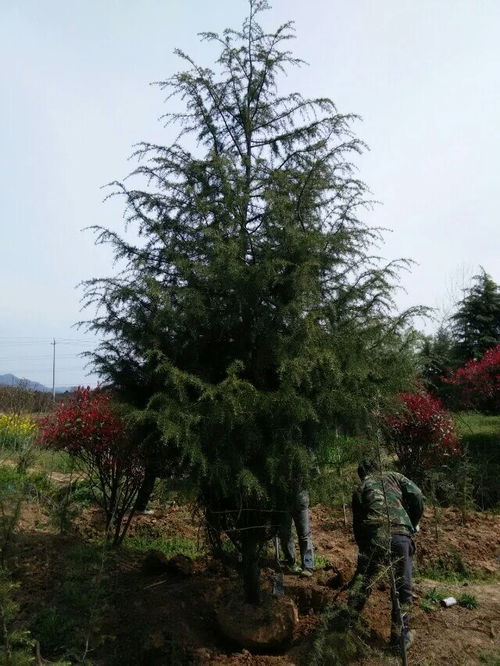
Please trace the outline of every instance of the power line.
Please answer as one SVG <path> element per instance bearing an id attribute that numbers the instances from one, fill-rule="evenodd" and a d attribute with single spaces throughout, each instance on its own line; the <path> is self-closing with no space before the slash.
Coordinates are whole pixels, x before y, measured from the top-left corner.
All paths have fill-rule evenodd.
<path id="1" fill-rule="evenodd" d="M 71 374 L 77 372 L 79 376 L 76 381 L 63 381 L 58 379 L 57 384 L 61 386 L 70 386 L 94 384 L 96 379 L 85 378 L 81 375 L 95 375 L 83 354 L 95 351 L 103 341 L 95 338 L 81 337 L 67 337 L 50 339 L 36 336 L 0 336 L 0 364 L 16 375 L 21 375 L 25 378 L 35 375 L 44 377 L 43 384 L 48 384 L 45 378 L 51 369 L 52 390 L 53 398 L 55 395 L 56 383 L 56 374 L 66 373 Z M 66 364 L 65 361 L 82 360 L 79 364 Z M 53 348 L 49 353 L 48 345 Z M 63 353 L 59 353 L 62 345 Z"/>
<path id="2" fill-rule="evenodd" d="M 22 344 L 50 344 L 50 340 L 47 338 L 25 338 L 14 336 L 0 336 L 0 342 L 10 342 Z M 95 343 L 101 342 L 101 340 L 96 338 L 82 338 L 78 339 L 74 338 L 57 338 L 58 342 L 82 344 Z"/>
<path id="3" fill-rule="evenodd" d="M 34 345 L 38 347 L 42 345 L 51 345 L 52 343 L 47 340 L 8 340 L 4 339 L 0 341 L 0 345 L 7 347 L 28 347 Z M 58 340 L 57 344 L 72 346 L 78 345 L 79 347 L 86 346 L 96 347 L 101 344 L 101 341 L 94 342 L 87 340 Z"/>
<path id="4" fill-rule="evenodd" d="M 52 354 L 44 354 L 46 355 L 26 356 L 0 356 L 0 361 L 29 361 L 46 360 L 52 358 Z M 84 351 L 72 354 L 59 354 L 57 358 L 78 358 L 89 349 Z"/>
<path id="5" fill-rule="evenodd" d="M 35 340 L 50 341 L 50 336 L 33 336 L 5 335 L 0 335 L 0 339 L 8 339 L 31 340 Z M 99 339 L 94 336 L 77 336 L 79 337 L 58 336 L 58 340 L 82 341 L 82 340 L 86 341 Z"/>

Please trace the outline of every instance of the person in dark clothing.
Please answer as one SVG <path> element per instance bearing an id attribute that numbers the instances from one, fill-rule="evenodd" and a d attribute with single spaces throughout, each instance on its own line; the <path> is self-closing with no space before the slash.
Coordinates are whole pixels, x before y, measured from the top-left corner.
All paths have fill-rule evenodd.
<path id="1" fill-rule="evenodd" d="M 370 594 L 374 582 L 383 569 L 390 566 L 394 573 L 394 585 L 391 584 L 392 607 L 391 620 L 391 644 L 399 645 L 402 637 L 406 647 L 410 646 L 414 638 L 414 633 L 410 631 L 410 620 L 409 613 L 412 602 L 412 557 L 415 551 L 415 547 L 412 536 L 416 531 L 423 511 L 423 495 L 419 488 L 402 474 L 380 470 L 377 463 L 373 461 L 362 461 L 357 469 L 361 482 L 353 493 L 352 504 L 354 537 L 359 549 L 357 569 L 350 584 L 348 606 L 358 612 L 362 610 Z"/>
<path id="2" fill-rule="evenodd" d="M 158 467 L 156 462 L 154 459 L 152 462 L 148 462 L 145 467 L 144 477 L 138 492 L 134 510 L 137 513 L 146 515 L 153 514 L 153 510 L 148 508 L 149 501 L 153 492 L 155 483 L 158 475 Z"/>
<path id="3" fill-rule="evenodd" d="M 144 476 L 140 487 L 137 496 L 134 509 L 136 513 L 148 515 L 155 512 L 148 507 L 155 486 L 156 480 L 171 477 L 174 471 L 180 472 L 180 467 L 176 467 L 172 460 L 178 460 L 174 455 L 170 458 L 161 440 L 154 430 L 153 434 L 145 437 L 141 443 L 143 451 L 144 461 Z"/>
<path id="4" fill-rule="evenodd" d="M 297 492 L 289 509 L 283 513 L 279 533 L 279 538 L 288 568 L 293 572 L 308 577 L 312 576 L 314 569 L 314 553 L 309 515 L 309 494 L 305 489 Z M 295 543 L 292 531 L 292 521 L 295 525 L 299 543 L 300 557 L 300 566 L 296 565 Z"/>

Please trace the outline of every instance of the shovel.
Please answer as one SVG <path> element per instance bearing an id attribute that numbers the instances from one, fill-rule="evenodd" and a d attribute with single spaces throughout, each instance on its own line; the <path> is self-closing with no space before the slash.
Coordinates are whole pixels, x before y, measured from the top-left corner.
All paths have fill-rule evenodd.
<path id="1" fill-rule="evenodd" d="M 275 597 L 284 596 L 284 591 L 283 574 L 280 562 L 280 552 L 279 537 L 275 536 L 273 540 L 274 541 L 275 559 L 275 563 L 277 570 L 271 577 L 272 581 L 272 595 Z"/>

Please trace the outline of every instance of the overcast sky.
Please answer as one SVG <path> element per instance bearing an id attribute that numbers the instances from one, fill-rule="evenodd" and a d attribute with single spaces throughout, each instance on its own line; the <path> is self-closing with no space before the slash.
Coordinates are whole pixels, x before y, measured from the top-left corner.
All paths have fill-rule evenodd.
<path id="1" fill-rule="evenodd" d="M 239 26 L 248 8 L 244 0 L 0 0 L 0 88 L 0 182 L 3 189 L 0 232 L 0 375 L 8 372 L 52 385 L 51 340 L 57 339 L 56 385 L 95 383 L 95 377 L 87 377 L 77 353 L 92 346 L 92 339 L 71 325 L 86 316 L 80 312 L 78 283 L 86 278 L 113 273 L 112 258 L 106 248 L 94 246 L 92 233 L 80 231 L 88 225 L 99 224 L 121 228 L 121 205 L 104 201 L 103 184 L 125 176 L 134 166 L 127 160 L 133 144 L 141 140 L 169 141 L 171 136 L 157 120 L 166 109 L 160 91 L 148 82 L 166 78 L 182 66 L 172 51 L 178 46 L 206 66 L 212 62 L 213 47 L 199 43 L 197 32 Z M 482 266 L 500 283 L 499 255 L 500 57 L 500 2 L 494 0 L 281 0 L 274 0 L 272 9 L 261 18 L 267 29 L 293 18 L 298 36 L 291 48 L 310 65 L 290 73 L 286 85 L 308 96 L 330 96 L 342 112 L 355 112 L 363 118 L 354 129 L 371 149 L 359 162 L 360 176 L 382 204 L 365 218 L 368 223 L 388 228 L 382 253 L 388 257 L 409 257 L 417 262 L 411 273 L 402 276 L 401 308 L 418 303 L 446 309 L 460 286 Z"/>

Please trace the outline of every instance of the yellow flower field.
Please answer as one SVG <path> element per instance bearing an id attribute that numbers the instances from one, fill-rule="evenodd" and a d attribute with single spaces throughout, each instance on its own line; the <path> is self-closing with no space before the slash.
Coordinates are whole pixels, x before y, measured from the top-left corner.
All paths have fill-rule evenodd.
<path id="1" fill-rule="evenodd" d="M 35 422 L 29 417 L 13 413 L 15 414 L 0 414 L 0 447 L 12 447 L 17 448 L 21 446 L 29 444 L 33 439 L 35 435 L 37 426 Z"/>

